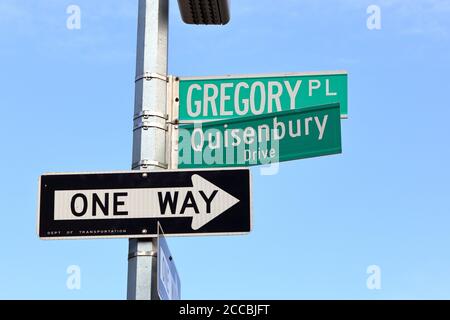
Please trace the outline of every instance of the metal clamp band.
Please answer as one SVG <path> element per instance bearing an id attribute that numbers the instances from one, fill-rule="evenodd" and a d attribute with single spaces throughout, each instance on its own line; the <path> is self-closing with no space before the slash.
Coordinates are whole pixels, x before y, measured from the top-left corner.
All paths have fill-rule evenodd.
<path id="1" fill-rule="evenodd" d="M 164 169 L 168 169 L 168 164 L 159 162 L 160 161 L 148 160 L 141 160 L 141 161 L 133 163 L 132 166 L 132 170 L 142 167 L 154 166 L 157 167 Z"/>
<path id="2" fill-rule="evenodd" d="M 155 251 L 136 251 L 138 252 L 133 252 L 129 253 L 128 258 L 128 259 L 132 259 L 140 256 L 144 256 L 157 257 L 157 252 Z"/>
<path id="3" fill-rule="evenodd" d="M 178 127 L 179 124 L 180 126 L 180 121 L 178 119 L 174 119 L 171 121 L 170 121 L 165 122 L 169 125 L 173 125 Z"/>
<path id="4" fill-rule="evenodd" d="M 156 79 L 168 82 L 168 78 L 167 76 L 156 73 L 151 73 L 147 72 L 142 75 L 137 76 L 135 80 L 135 82 L 137 82 L 143 79 L 149 81 L 153 79 Z"/>
<path id="5" fill-rule="evenodd" d="M 145 130 L 146 130 L 149 128 L 157 128 L 166 131 L 168 130 L 167 125 L 163 125 L 159 123 L 155 122 L 147 121 L 144 120 L 139 122 L 134 126 L 133 131 L 135 131 L 142 128 Z"/>
<path id="6" fill-rule="evenodd" d="M 142 111 L 134 115 L 134 120 L 144 117 L 144 118 L 152 116 L 160 118 L 167 120 L 169 115 L 158 112 L 147 110 L 142 110 Z"/>

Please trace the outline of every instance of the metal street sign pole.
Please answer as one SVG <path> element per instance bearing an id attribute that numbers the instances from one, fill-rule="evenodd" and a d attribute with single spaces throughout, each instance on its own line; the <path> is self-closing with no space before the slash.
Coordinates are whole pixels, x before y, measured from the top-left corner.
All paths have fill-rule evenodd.
<path id="1" fill-rule="evenodd" d="M 167 114 L 166 110 L 167 94 L 167 52 L 168 30 L 168 0 L 139 0 L 135 94 L 133 145 L 133 159 L 132 168 L 138 170 L 167 169 L 166 154 L 166 124 Z M 156 238 L 147 239 L 129 239 L 127 300 L 145 300 L 158 299 L 156 280 L 156 270 L 157 264 L 156 251 L 157 247 Z"/>

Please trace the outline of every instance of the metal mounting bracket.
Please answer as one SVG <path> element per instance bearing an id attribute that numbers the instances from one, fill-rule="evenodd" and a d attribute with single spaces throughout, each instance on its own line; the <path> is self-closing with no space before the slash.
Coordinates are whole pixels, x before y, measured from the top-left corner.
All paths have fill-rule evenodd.
<path id="1" fill-rule="evenodd" d="M 163 119 L 168 120 L 168 114 L 164 114 L 159 112 L 149 111 L 151 110 L 146 110 L 143 108 L 144 110 L 134 115 L 134 120 L 136 120 L 140 118 L 157 117 Z"/>
<path id="2" fill-rule="evenodd" d="M 158 167 L 164 169 L 168 169 L 168 164 L 159 162 L 160 161 L 148 160 L 141 160 L 141 161 L 133 163 L 132 166 L 132 170 L 137 169 L 141 167 L 145 167 L 152 166 Z"/>
<path id="3" fill-rule="evenodd" d="M 144 256 L 157 257 L 157 252 L 155 251 L 136 251 L 138 252 L 133 252 L 128 255 L 128 259 L 131 259 L 140 256 Z"/>
<path id="4" fill-rule="evenodd" d="M 168 77 L 164 75 L 156 73 L 145 72 L 143 75 L 140 75 L 135 78 L 135 82 L 137 82 L 143 79 L 149 81 L 153 79 L 156 79 L 168 82 Z"/>
<path id="5" fill-rule="evenodd" d="M 157 128 L 166 131 L 168 130 L 168 128 L 167 124 L 163 124 L 156 122 L 141 120 L 142 121 L 138 121 L 138 123 L 134 125 L 133 130 L 134 131 L 135 131 L 142 128 L 142 129 L 147 130 L 150 128 Z"/>

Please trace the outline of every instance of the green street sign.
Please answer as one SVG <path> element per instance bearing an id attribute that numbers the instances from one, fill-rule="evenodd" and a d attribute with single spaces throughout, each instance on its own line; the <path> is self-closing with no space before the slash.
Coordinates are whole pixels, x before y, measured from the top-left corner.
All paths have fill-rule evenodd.
<path id="1" fill-rule="evenodd" d="M 347 83 L 347 73 L 343 71 L 331 72 L 292 74 L 209 77 L 193 78 L 179 78 L 178 90 L 179 106 L 179 117 L 180 121 L 218 120 L 271 114 L 291 110 L 304 109 L 309 107 L 334 103 L 340 103 L 340 118 L 346 118 L 348 114 Z"/>
<path id="2" fill-rule="evenodd" d="M 178 168 L 229 167 L 258 165 L 341 153 L 341 132 L 340 107 L 338 103 L 296 110 L 292 110 L 273 114 L 245 117 L 238 119 L 223 120 L 183 125 L 179 127 L 178 162 Z"/>

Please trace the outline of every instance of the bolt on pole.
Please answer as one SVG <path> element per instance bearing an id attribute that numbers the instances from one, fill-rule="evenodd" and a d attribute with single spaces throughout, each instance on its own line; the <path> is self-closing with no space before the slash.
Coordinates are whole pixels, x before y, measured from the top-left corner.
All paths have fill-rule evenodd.
<path id="1" fill-rule="evenodd" d="M 168 0 L 139 0 L 136 66 L 135 101 L 134 112 L 132 169 L 139 170 L 167 169 L 166 149 L 167 113 L 167 78 L 168 34 Z M 156 272 L 157 264 L 156 249 L 156 238 L 129 239 L 128 271 L 127 300 L 147 300 L 158 299 Z"/>

